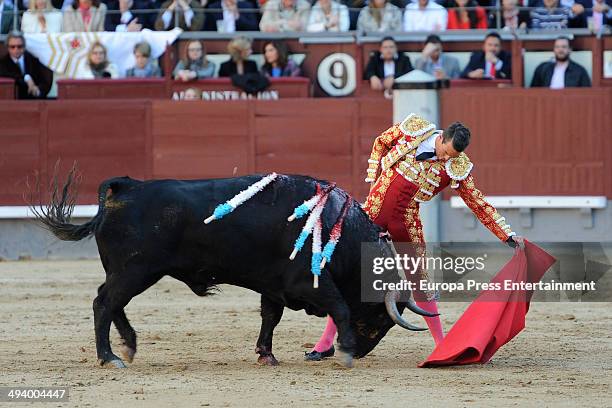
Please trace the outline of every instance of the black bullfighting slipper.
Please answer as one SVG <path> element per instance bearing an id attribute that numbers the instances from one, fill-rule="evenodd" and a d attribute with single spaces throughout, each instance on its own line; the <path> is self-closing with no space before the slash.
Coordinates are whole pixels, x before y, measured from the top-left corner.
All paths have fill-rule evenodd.
<path id="1" fill-rule="evenodd" d="M 321 361 L 322 359 L 334 356 L 335 350 L 334 346 L 332 345 L 330 349 L 327 350 L 322 352 L 314 351 L 309 352 L 305 352 L 304 360 L 307 361 Z"/>

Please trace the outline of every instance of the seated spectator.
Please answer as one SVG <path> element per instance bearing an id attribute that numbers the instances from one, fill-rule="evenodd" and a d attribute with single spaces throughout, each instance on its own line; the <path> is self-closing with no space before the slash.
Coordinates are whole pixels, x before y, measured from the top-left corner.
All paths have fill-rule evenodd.
<path id="1" fill-rule="evenodd" d="M 191 101 L 196 100 L 201 100 L 202 98 L 202 93 L 199 89 L 195 88 L 189 88 L 187 89 L 186 89 L 183 96 L 183 100 Z"/>
<path id="2" fill-rule="evenodd" d="M 473 79 L 511 79 L 511 54 L 501 49 L 501 38 L 499 34 L 495 32 L 490 32 L 485 38 L 483 45 L 483 49 L 480 51 L 473 52 L 467 65 L 462 73 L 462 77 Z"/>
<path id="3" fill-rule="evenodd" d="M 568 28 L 569 22 L 573 15 L 571 8 L 565 7 L 559 5 L 559 0 L 541 0 L 537 5 L 535 9 L 531 11 L 531 28 L 535 30 L 559 30 Z"/>
<path id="4" fill-rule="evenodd" d="M 118 71 L 115 65 L 107 59 L 107 49 L 99 42 L 95 42 L 91 47 L 87 58 L 86 71 L 76 78 L 79 79 L 95 79 L 118 78 Z"/>
<path id="5" fill-rule="evenodd" d="M 146 12 L 142 10 L 159 9 L 161 3 L 157 0 L 104 0 L 107 7 L 107 17 L 105 23 L 105 31 L 130 32 L 134 32 L 139 31 L 144 28 L 153 30 L 158 13 Z M 111 10 L 120 12 L 118 13 L 110 13 Z"/>
<path id="6" fill-rule="evenodd" d="M 488 27 L 487 15 L 484 9 L 477 4 L 475 0 L 451 0 L 451 10 L 448 11 L 448 18 L 447 29 L 451 30 L 462 29 L 487 29 Z"/>
<path id="7" fill-rule="evenodd" d="M 384 91 L 385 97 L 391 97 L 391 91 L 395 79 L 413 70 L 409 57 L 402 53 L 398 53 L 396 43 L 392 37 L 385 37 L 381 42 L 379 50 L 372 55 L 369 60 L 364 75 L 364 79 L 369 80 L 371 89 L 377 91 Z"/>
<path id="8" fill-rule="evenodd" d="M 305 0 L 268 0 L 263 7 L 262 18 L 259 26 L 261 31 L 266 32 L 304 31 L 307 25 L 310 6 L 309 2 Z"/>
<path id="9" fill-rule="evenodd" d="M 360 12 L 363 8 L 367 6 L 369 0 L 336 0 L 341 2 L 342 4 L 346 5 L 349 10 L 349 14 L 350 24 L 349 30 L 352 31 L 357 29 L 357 23 Z"/>
<path id="10" fill-rule="evenodd" d="M 612 26 L 612 0 L 577 0 L 582 6 L 584 10 L 584 13 L 579 14 L 570 21 L 570 27 L 582 28 L 586 27 L 594 31 L 600 31 L 605 26 Z"/>
<path id="11" fill-rule="evenodd" d="M 216 67 L 214 63 L 207 60 L 205 50 L 203 44 L 198 40 L 192 40 L 187 45 L 185 59 L 179 61 L 176 66 L 173 72 L 174 79 L 185 82 L 193 80 L 213 77 Z"/>
<path id="12" fill-rule="evenodd" d="M 402 12 L 399 8 L 384 0 L 371 0 L 366 7 L 361 9 L 357 22 L 357 30 L 367 32 L 396 32 L 401 31 L 401 22 Z"/>
<path id="13" fill-rule="evenodd" d="M 231 0 L 221 0 L 208 5 L 208 9 L 205 21 L 205 30 L 210 31 L 217 31 L 227 33 L 233 33 L 237 31 L 258 31 L 257 11 L 254 11 L 251 3 L 245 1 Z"/>
<path id="14" fill-rule="evenodd" d="M 10 33 L 5 41 L 9 52 L 4 57 L 0 58 L 0 77 L 9 78 L 15 80 L 16 94 L 17 99 L 28 99 L 45 98 L 51 88 L 52 78 L 52 73 L 34 56 L 25 50 L 25 37 L 20 33 Z"/>
<path id="15" fill-rule="evenodd" d="M 229 77 L 235 74 L 241 75 L 251 73 L 258 73 L 257 64 L 253 61 L 248 59 L 251 54 L 252 54 L 251 41 L 245 37 L 237 37 L 230 42 L 227 47 L 230 58 L 229 60 L 221 64 L 219 72 L 219 77 Z"/>
<path id="16" fill-rule="evenodd" d="M 403 25 L 404 31 L 442 31 L 446 29 L 448 16 L 446 9 L 432 0 L 414 0 L 409 4 L 407 5 L 404 15 L 404 21 Z"/>
<path id="17" fill-rule="evenodd" d="M 14 9 L 12 5 L 3 0 L 0 0 L 0 34 L 7 34 L 13 29 L 13 25 Z"/>
<path id="18" fill-rule="evenodd" d="M 126 71 L 126 78 L 144 78 L 161 77 L 162 75 L 160 68 L 151 61 L 151 48 L 149 44 L 143 41 L 135 45 L 134 49 L 135 65 L 134 67 L 130 68 Z"/>
<path id="19" fill-rule="evenodd" d="M 261 69 L 262 74 L 269 78 L 286 77 L 292 77 L 301 76 L 301 69 L 294 61 L 290 59 L 287 47 L 285 42 L 280 40 L 272 40 L 264 42 L 263 51 L 265 61 Z"/>
<path id="20" fill-rule="evenodd" d="M 159 31 L 168 30 L 178 27 L 186 31 L 201 31 L 204 25 L 204 21 L 205 17 L 203 8 L 197 0 L 166 0 L 161 6 L 161 11 L 155 23 L 155 29 Z M 178 17 L 178 25 L 175 24 Z"/>
<path id="21" fill-rule="evenodd" d="M 105 4 L 99 2 L 99 0 L 74 0 L 71 7 L 64 10 L 63 15 L 63 19 L 62 32 L 93 32 L 104 31 L 104 25 L 107 8 Z"/>
<path id="22" fill-rule="evenodd" d="M 57 33 L 62 31 L 62 15 L 60 11 L 54 8 L 49 0 L 30 0 L 29 5 L 29 10 L 25 12 L 22 18 L 21 27 L 22 32 L 27 33 Z"/>
<path id="23" fill-rule="evenodd" d="M 347 6 L 332 0 L 318 0 L 314 5 L 311 10 L 307 27 L 307 31 L 312 32 L 345 32 L 349 30 L 350 26 L 349 10 Z"/>
<path id="24" fill-rule="evenodd" d="M 501 28 L 508 30 L 527 29 L 530 23 L 530 13 L 526 10 L 520 10 L 518 6 L 518 0 L 501 0 L 502 5 Z M 496 23 L 496 19 L 495 14 L 492 14 L 490 25 L 495 27 Z"/>
<path id="25" fill-rule="evenodd" d="M 415 61 L 415 68 L 428 73 L 434 76 L 438 79 L 443 79 L 447 78 L 452 79 L 458 78 L 461 74 L 458 60 L 454 57 L 443 53 L 442 48 L 442 43 L 440 37 L 432 34 L 427 37 L 422 53 L 422 56 Z"/>
<path id="26" fill-rule="evenodd" d="M 571 49 L 570 40 L 566 37 L 560 37 L 555 40 L 553 51 L 554 55 L 554 60 L 540 64 L 536 69 L 531 83 L 531 87 L 548 87 L 552 89 L 561 89 L 569 87 L 591 87 L 591 81 L 585 68 L 570 59 Z"/>

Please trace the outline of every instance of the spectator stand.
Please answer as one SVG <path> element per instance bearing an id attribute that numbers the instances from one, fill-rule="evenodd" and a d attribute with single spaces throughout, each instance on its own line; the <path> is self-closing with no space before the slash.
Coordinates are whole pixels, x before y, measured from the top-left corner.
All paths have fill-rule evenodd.
<path id="1" fill-rule="evenodd" d="M 563 34 L 570 39 L 572 46 L 571 59 L 585 68 L 591 79 L 593 87 L 601 86 L 603 63 L 603 50 L 602 39 L 595 36 L 589 36 L 589 30 L 570 30 L 573 31 Z M 520 85 L 526 88 L 530 87 L 531 81 L 535 70 L 540 63 L 547 61 L 554 57 L 552 50 L 555 40 L 561 34 L 553 32 L 549 33 L 537 32 L 519 35 L 516 41 L 519 45 L 522 51 L 523 62 L 521 75 L 523 76 L 523 80 Z"/>
<path id="2" fill-rule="evenodd" d="M 363 72 L 371 52 L 377 49 L 382 35 L 363 33 L 275 33 L 245 32 L 240 34 L 253 38 L 253 59 L 262 64 L 261 48 L 265 40 L 278 38 L 287 41 L 293 60 L 300 63 L 304 77 L 310 79 L 313 90 L 307 94 L 316 97 L 331 96 L 364 96 L 379 97 L 378 93 L 370 92 L 368 83 L 362 80 Z M 536 65 L 551 54 L 554 39 L 560 35 L 571 37 L 573 49 L 572 58 L 586 68 L 592 78 L 593 86 L 612 86 L 612 36 L 595 36 L 585 28 L 551 32 L 511 32 L 501 31 L 503 49 L 511 52 L 513 61 L 512 87 L 522 87 L 528 85 Z M 211 32 L 184 32 L 159 61 L 165 75 L 165 81 L 171 81 L 170 74 L 189 39 L 200 39 L 205 46 L 208 58 L 217 65 L 228 59 L 227 44 L 234 34 Z M 439 33 L 446 53 L 455 55 L 463 66 L 472 51 L 481 49 L 485 30 L 458 30 Z M 173 93 L 166 83 L 166 94 L 159 90 L 144 90 L 146 82 L 138 83 L 134 81 L 114 82 L 105 81 L 104 86 L 117 91 L 90 90 L 92 97 L 109 97 L 114 94 L 120 97 L 170 97 Z M 401 33 L 392 33 L 398 44 L 398 48 L 409 56 L 413 63 L 421 52 L 424 40 L 428 33 Z M 452 81 L 451 86 L 457 87 L 474 86 L 478 87 L 507 86 L 508 81 L 472 80 Z M 119 84 L 133 84 L 132 90 L 119 90 Z M 0 56 L 6 52 L 6 46 L 0 42 Z M 0 35 L 0 41 L 4 41 L 6 37 Z M 74 96 L 76 92 L 72 89 L 70 95 Z"/>
<path id="3" fill-rule="evenodd" d="M 262 47 L 265 41 L 274 39 L 285 40 L 290 51 L 290 58 L 301 66 L 303 77 L 310 78 L 313 87 L 312 96 L 346 96 L 353 95 L 355 89 L 349 85 L 357 82 L 354 68 L 350 66 L 352 60 L 354 64 L 357 51 L 354 33 L 336 33 L 332 35 L 323 33 L 271 33 L 249 32 L 238 34 L 247 36 L 254 41 L 252 45 L 253 53 L 251 59 L 257 62 L 259 68 L 263 63 Z M 218 69 L 220 64 L 230 58 L 227 52 L 227 44 L 236 35 L 211 32 L 190 33 L 186 32 L 179 37 L 179 41 L 172 46 L 169 62 L 162 64 L 171 68 L 164 70 L 166 76 L 170 75 L 173 68 L 184 53 L 184 49 L 189 41 L 195 39 L 202 40 L 205 46 L 208 60 L 216 63 Z M 322 71 L 319 80 L 320 63 L 327 57 L 337 53 L 342 54 L 339 61 L 333 56 L 328 59 L 325 66 L 334 66 L 332 70 Z M 326 89 L 332 92 L 326 92 L 322 87 Z"/>

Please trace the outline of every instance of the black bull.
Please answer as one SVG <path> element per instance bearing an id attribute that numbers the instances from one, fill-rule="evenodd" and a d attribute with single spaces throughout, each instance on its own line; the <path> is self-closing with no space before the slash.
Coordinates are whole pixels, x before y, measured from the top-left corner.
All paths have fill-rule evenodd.
<path id="1" fill-rule="evenodd" d="M 46 227 L 60 239 L 76 241 L 94 234 L 106 276 L 93 303 L 97 355 L 99 363 L 123 367 L 123 362 L 112 352 L 109 339 L 110 324 L 114 323 L 124 342 L 123 355 L 130 363 L 136 351 L 136 335 L 124 312 L 124 307 L 135 297 L 167 275 L 184 282 L 196 295 L 205 296 L 218 284 L 230 284 L 250 289 L 261 294 L 261 328 L 256 347 L 260 363 L 277 364 L 272 352 L 273 330 L 280 320 L 285 307 L 322 317 L 330 314 L 338 328 L 338 341 L 348 366 L 352 357 L 362 357 L 371 351 L 396 323 L 406 328 L 415 329 L 401 318 L 400 313 L 407 306 L 416 313 L 427 315 L 411 301 L 398 303 L 397 292 L 388 293 L 384 303 L 365 303 L 360 301 L 361 243 L 378 243 L 381 255 L 392 256 L 392 249 L 380 235 L 380 228 L 373 224 L 357 202 L 353 200 L 345 219 L 342 236 L 331 261 L 322 270 L 319 287 L 313 288 L 310 266 L 311 251 L 308 242 L 294 261 L 288 259 L 304 223 L 303 219 L 289 223 L 287 219 L 295 207 L 314 195 L 317 182 L 324 187 L 329 183 L 302 176 L 279 176 L 273 183 L 225 217 L 208 224 L 202 222 L 219 205 L 262 178 L 257 175 L 226 179 L 183 181 L 172 180 L 138 181 L 126 177 L 107 180 L 99 187 L 99 210 L 94 218 L 82 225 L 71 225 L 70 218 L 76 198 L 73 169 L 60 194 L 56 182 L 50 205 L 33 208 Z M 337 188 L 331 192 L 322 216 L 324 243 L 348 195 Z"/>

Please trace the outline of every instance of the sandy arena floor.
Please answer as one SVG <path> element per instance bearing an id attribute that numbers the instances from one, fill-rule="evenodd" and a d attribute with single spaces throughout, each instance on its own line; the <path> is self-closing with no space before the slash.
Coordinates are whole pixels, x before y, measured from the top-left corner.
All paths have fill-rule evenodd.
<path id="1" fill-rule="evenodd" d="M 70 386 L 70 403 L 43 406 L 173 407 L 228 406 L 244 407 L 285 406 L 373 407 L 388 406 L 416 407 L 423 406 L 542 406 L 595 407 L 612 406 L 612 309 L 610 303 L 536 303 L 532 305 L 525 331 L 498 352 L 491 363 L 481 366 L 438 369 L 420 369 L 415 367 L 433 348 L 428 332 L 412 334 L 395 327 L 368 358 L 356 361 L 355 368 L 348 370 L 338 367 L 333 359 L 317 363 L 305 363 L 302 356 L 305 344 L 315 341 L 324 325 L 324 320 L 287 310 L 275 333 L 274 353 L 281 363 L 278 367 L 257 366 L 254 348 L 259 328 L 259 294 L 226 285 L 218 296 L 198 298 L 182 283 L 166 278 L 130 303 L 126 312 L 139 336 L 139 349 L 134 363 L 124 370 L 97 368 L 94 342 L 92 300 L 105 275 L 98 261 L 59 262 L 0 262 L 0 385 L 39 386 Z M 445 303 L 441 305 L 445 327 L 449 328 L 465 308 L 465 304 Z M 110 331 L 114 348 L 118 355 L 119 338 L 114 328 Z M 27 406 L 32 404 L 6 404 L 2 406 Z M 409 319 L 420 323 L 416 316 Z"/>

